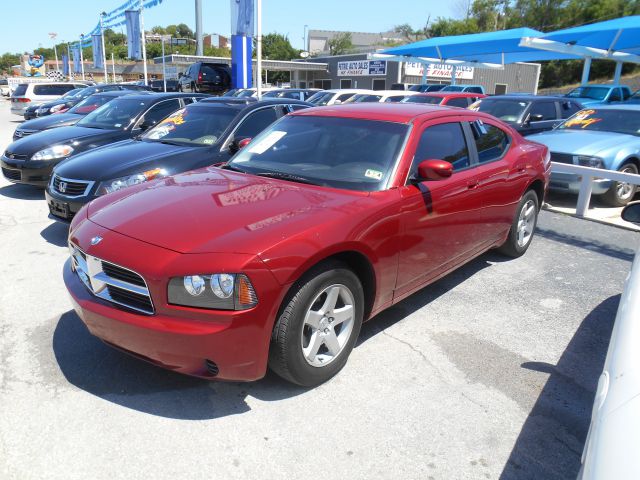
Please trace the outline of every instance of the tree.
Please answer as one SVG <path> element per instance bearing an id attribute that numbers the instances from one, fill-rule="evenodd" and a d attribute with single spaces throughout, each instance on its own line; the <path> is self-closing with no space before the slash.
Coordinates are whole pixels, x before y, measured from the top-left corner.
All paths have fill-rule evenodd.
<path id="1" fill-rule="evenodd" d="M 21 63 L 21 58 L 20 54 L 14 53 L 16 54 L 4 53 L 0 58 L 0 73 L 10 73 L 12 65 L 17 65 Z"/>
<path id="2" fill-rule="evenodd" d="M 291 60 L 299 57 L 300 50 L 293 48 L 288 38 L 284 35 L 274 32 L 263 36 L 262 49 L 263 58 L 275 60 Z"/>
<path id="3" fill-rule="evenodd" d="M 195 38 L 194 32 L 186 25 L 186 24 L 182 23 L 176 26 L 176 35 L 180 38 L 187 38 L 191 39 Z"/>
<path id="4" fill-rule="evenodd" d="M 352 38 L 350 32 L 340 32 L 335 36 L 327 41 L 327 45 L 329 48 L 330 55 L 339 55 L 347 53 L 353 49 Z"/>

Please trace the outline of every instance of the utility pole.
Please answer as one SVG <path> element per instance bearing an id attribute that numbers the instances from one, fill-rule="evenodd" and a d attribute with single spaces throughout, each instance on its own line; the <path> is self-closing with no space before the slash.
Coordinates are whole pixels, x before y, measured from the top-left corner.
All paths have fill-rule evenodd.
<path id="1" fill-rule="evenodd" d="M 57 33 L 53 32 L 50 32 L 49 35 L 53 42 L 54 54 L 55 58 L 56 70 L 57 72 L 59 69 L 59 65 L 57 53 L 57 49 L 55 41 L 56 36 L 57 38 Z"/>
<path id="2" fill-rule="evenodd" d="M 106 12 L 102 12 L 100 15 L 101 42 L 102 46 L 103 67 L 104 69 L 104 83 L 108 83 L 108 77 L 106 59 L 106 52 L 105 47 L 104 34 L 103 17 L 106 16 Z M 95 56 L 95 51 L 94 54 Z"/>
<path id="3" fill-rule="evenodd" d="M 146 51 L 146 39 L 143 20 L 143 0 L 140 0 L 140 24 L 142 39 L 142 45 L 143 63 L 144 85 L 147 85 L 147 74 Z"/>
<path id="4" fill-rule="evenodd" d="M 195 0 L 195 6 L 196 34 L 196 56 L 203 56 L 203 42 L 202 19 L 202 0 Z"/>
<path id="5" fill-rule="evenodd" d="M 261 75 L 262 69 L 262 24 L 261 26 L 262 0 L 257 0 L 257 22 L 256 47 L 256 51 L 257 83 L 257 99 L 260 100 L 262 93 L 262 79 Z"/>
<path id="6" fill-rule="evenodd" d="M 112 51 L 111 55 L 112 63 L 112 73 L 113 83 L 116 83 L 115 63 L 114 57 L 114 53 Z"/>

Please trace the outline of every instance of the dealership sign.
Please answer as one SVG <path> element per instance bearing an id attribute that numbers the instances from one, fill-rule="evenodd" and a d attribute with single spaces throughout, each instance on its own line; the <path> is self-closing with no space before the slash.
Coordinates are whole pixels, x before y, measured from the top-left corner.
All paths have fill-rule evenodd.
<path id="1" fill-rule="evenodd" d="M 451 78 L 452 66 L 447 64 L 429 64 L 423 65 L 422 63 L 408 62 L 405 65 L 405 75 L 412 76 L 422 76 L 424 65 L 427 69 L 427 77 L 432 78 L 443 78 L 447 79 Z M 465 66 L 456 66 L 456 79 L 461 79 L 472 80 L 473 78 L 474 68 Z"/>
<path id="2" fill-rule="evenodd" d="M 337 76 L 363 76 L 382 75 L 386 75 L 386 61 L 375 61 L 363 60 L 361 61 L 350 61 L 338 62 L 337 67 Z"/>

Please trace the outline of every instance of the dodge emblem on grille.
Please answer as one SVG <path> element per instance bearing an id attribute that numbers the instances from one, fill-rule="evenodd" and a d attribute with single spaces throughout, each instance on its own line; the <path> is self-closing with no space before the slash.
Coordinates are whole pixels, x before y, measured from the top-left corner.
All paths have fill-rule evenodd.
<path id="1" fill-rule="evenodd" d="M 66 182 L 60 181 L 58 186 L 58 190 L 62 193 L 64 193 L 66 192 L 67 184 Z"/>
<path id="2" fill-rule="evenodd" d="M 93 237 L 90 242 L 91 244 L 92 245 L 96 245 L 102 241 L 103 239 L 100 235 Z"/>

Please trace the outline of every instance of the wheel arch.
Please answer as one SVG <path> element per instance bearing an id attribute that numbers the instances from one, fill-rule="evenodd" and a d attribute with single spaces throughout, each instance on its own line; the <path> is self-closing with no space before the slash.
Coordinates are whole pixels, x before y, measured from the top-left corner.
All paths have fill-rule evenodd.
<path id="1" fill-rule="evenodd" d="M 540 179 L 536 179 L 530 183 L 527 187 L 524 193 L 530 190 L 535 192 L 538 199 L 538 208 L 541 209 L 544 201 L 545 192 L 544 187 L 544 182 Z"/>
<path id="2" fill-rule="evenodd" d="M 635 165 L 639 172 L 640 172 L 640 159 L 637 157 L 632 155 L 630 156 L 625 158 L 620 164 L 619 168 L 620 168 L 626 164 L 630 163 Z"/>

